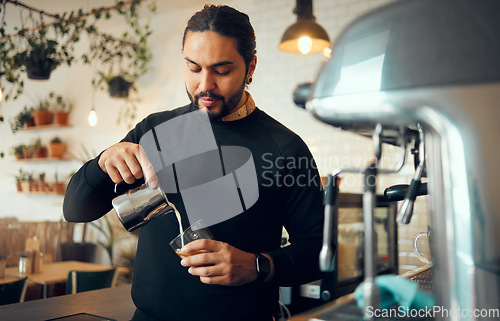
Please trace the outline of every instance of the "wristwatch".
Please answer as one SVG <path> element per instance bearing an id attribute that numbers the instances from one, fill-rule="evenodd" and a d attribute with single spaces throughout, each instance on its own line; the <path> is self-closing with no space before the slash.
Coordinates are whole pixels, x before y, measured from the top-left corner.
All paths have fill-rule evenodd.
<path id="1" fill-rule="evenodd" d="M 256 254 L 256 269 L 258 274 L 257 279 L 253 282 L 258 283 L 260 283 L 264 281 L 267 277 L 271 271 L 271 264 L 269 259 L 265 256 L 259 253 Z"/>

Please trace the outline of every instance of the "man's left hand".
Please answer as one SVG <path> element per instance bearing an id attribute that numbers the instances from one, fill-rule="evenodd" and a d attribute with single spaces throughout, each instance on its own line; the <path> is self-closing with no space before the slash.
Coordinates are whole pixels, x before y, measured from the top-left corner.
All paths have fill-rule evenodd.
<path id="1" fill-rule="evenodd" d="M 241 285 L 252 282 L 257 278 L 256 263 L 254 254 L 245 252 L 223 242 L 204 239 L 191 242 L 183 247 L 183 253 L 187 255 L 194 253 L 186 257 L 181 261 L 181 265 L 189 267 L 188 272 L 195 276 L 199 276 L 201 282 L 208 284 L 214 284 L 234 286 Z M 203 253 L 195 253 L 203 250 Z"/>

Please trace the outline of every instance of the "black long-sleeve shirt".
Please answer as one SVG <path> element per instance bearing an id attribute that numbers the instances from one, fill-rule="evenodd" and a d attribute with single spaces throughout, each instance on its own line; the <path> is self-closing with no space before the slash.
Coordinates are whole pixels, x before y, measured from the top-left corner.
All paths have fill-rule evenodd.
<path id="1" fill-rule="evenodd" d="M 211 126 L 218 146 L 243 146 L 251 151 L 256 169 L 259 192 L 259 198 L 255 204 L 236 217 L 211 226 L 210 229 L 216 240 L 222 241 L 244 251 L 255 253 L 267 253 L 272 257 L 275 268 L 275 278 L 269 283 L 238 286 L 207 285 L 200 282 L 199 278 L 191 275 L 179 263 L 179 259 L 168 244 L 179 232 L 177 220 L 174 215 L 165 215 L 141 227 L 134 269 L 132 293 L 133 300 L 141 315 L 158 320 L 232 320 L 265 320 L 276 311 L 278 299 L 278 286 L 289 286 L 303 284 L 320 278 L 318 257 L 321 246 L 323 221 L 321 181 L 312 156 L 304 142 L 293 132 L 257 108 L 254 112 L 244 118 L 231 122 L 212 121 Z M 114 185 L 108 176 L 98 167 L 97 158 L 86 163 L 72 178 L 68 186 L 63 207 L 65 217 L 68 221 L 85 222 L 99 218 L 112 208 L 111 201 L 115 196 L 113 191 Z M 155 113 L 146 118 L 127 134 L 123 141 L 137 143 L 147 131 L 173 118 L 191 111 L 193 107 L 188 105 L 174 110 Z M 181 214 L 184 226 L 188 219 L 180 194 L 167 194 L 169 201 L 173 202 Z M 288 231 L 291 245 L 281 248 L 282 226 Z"/>

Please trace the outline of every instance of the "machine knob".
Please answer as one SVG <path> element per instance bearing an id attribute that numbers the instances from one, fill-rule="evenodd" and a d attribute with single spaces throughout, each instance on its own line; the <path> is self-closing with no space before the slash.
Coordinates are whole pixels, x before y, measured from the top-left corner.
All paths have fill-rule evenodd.
<path id="1" fill-rule="evenodd" d="M 404 199 L 408 189 L 409 189 L 410 185 L 402 184 L 398 185 L 396 185 L 386 188 L 384 192 L 384 196 L 387 201 L 400 201 Z M 421 183 L 419 187 L 418 188 L 416 196 L 426 195 L 428 194 L 427 183 Z"/>
<path id="2" fill-rule="evenodd" d="M 323 290 L 321 294 L 321 299 L 324 301 L 329 301 L 331 298 L 331 293 L 327 290 Z"/>
<path id="3" fill-rule="evenodd" d="M 312 83 L 310 82 L 306 82 L 308 83 L 303 83 L 298 85 L 293 92 L 293 100 L 297 107 L 304 108 L 309 97 L 311 91 Z"/>

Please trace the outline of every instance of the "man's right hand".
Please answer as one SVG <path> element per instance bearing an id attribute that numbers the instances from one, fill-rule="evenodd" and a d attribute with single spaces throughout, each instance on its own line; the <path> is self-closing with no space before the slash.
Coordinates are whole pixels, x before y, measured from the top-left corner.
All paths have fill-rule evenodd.
<path id="1" fill-rule="evenodd" d="M 157 181 L 153 166 L 148 159 L 144 150 L 140 145 L 127 142 L 122 142 L 113 145 L 104 151 L 100 156 L 98 160 L 99 167 L 106 173 L 107 173 L 114 183 L 118 183 L 123 180 L 128 184 L 134 183 L 136 179 L 140 179 L 144 176 L 146 182 Z"/>

